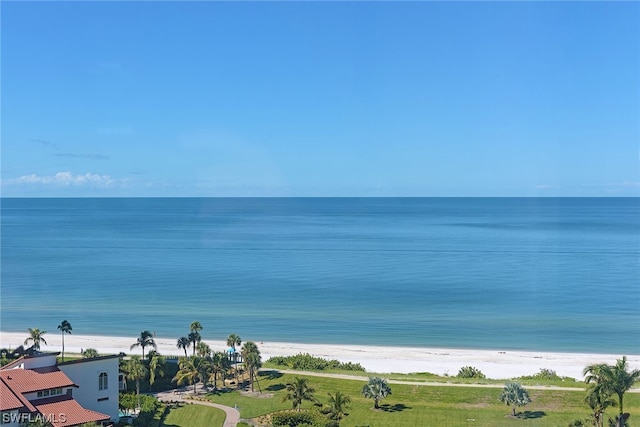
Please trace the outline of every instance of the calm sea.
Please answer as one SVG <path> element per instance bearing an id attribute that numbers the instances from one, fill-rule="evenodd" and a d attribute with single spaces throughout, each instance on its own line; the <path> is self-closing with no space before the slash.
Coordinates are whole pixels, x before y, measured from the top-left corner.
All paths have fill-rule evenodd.
<path id="1" fill-rule="evenodd" d="M 143 329 L 155 331 L 159 337 L 186 336 L 191 320 L 202 322 L 204 339 L 224 339 L 232 331 L 246 340 L 530 350 L 640 354 L 640 198 L 152 198 L 1 199 L 1 330 L 23 331 L 32 326 L 54 333 L 61 320 L 70 320 L 75 334 L 136 335 Z"/>

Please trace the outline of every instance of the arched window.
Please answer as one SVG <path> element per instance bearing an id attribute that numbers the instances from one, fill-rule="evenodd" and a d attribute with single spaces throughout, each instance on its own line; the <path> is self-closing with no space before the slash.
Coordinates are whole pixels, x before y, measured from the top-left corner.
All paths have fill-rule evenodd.
<path id="1" fill-rule="evenodd" d="M 108 389 L 108 376 L 106 372 L 103 372 L 99 374 L 99 390 L 104 390 Z"/>

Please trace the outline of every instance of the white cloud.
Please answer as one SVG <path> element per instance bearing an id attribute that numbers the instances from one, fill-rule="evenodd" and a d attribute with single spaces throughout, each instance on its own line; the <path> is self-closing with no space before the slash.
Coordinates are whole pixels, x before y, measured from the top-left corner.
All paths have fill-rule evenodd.
<path id="1" fill-rule="evenodd" d="M 68 171 L 64 172 L 59 172 L 52 176 L 43 176 L 32 174 L 6 180 L 2 181 L 3 186 L 22 185 L 40 185 L 66 187 L 78 187 L 107 188 L 122 184 L 125 180 L 119 179 L 115 179 L 108 175 L 103 175 L 92 173 L 87 173 L 83 175 L 75 175 Z"/>

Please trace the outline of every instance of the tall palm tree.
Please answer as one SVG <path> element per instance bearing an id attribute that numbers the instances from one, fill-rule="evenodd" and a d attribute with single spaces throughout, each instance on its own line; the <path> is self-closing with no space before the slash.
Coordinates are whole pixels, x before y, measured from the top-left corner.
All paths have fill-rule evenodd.
<path id="1" fill-rule="evenodd" d="M 190 332 L 199 332 L 204 329 L 203 328 L 202 324 L 198 321 L 193 321 L 190 325 Z"/>
<path id="2" fill-rule="evenodd" d="M 252 393 L 254 390 L 254 380 L 258 369 L 262 366 L 260 353 L 256 344 L 251 341 L 247 341 L 243 346 L 241 350 L 243 361 L 245 368 L 249 374 L 250 383 Z"/>
<path id="3" fill-rule="evenodd" d="M 366 398 L 370 398 L 374 400 L 374 408 L 379 410 L 379 401 L 385 398 L 391 394 L 391 389 L 387 383 L 385 379 L 378 377 L 370 377 L 368 383 L 364 385 L 361 394 Z"/>
<path id="4" fill-rule="evenodd" d="M 512 406 L 512 414 L 515 418 L 516 414 L 516 406 L 524 406 L 532 401 L 531 400 L 527 392 L 518 382 L 509 382 L 505 384 L 505 385 L 499 399 L 507 405 Z"/>
<path id="5" fill-rule="evenodd" d="M 230 362 L 225 352 L 214 352 L 211 358 L 211 364 L 213 379 L 214 389 L 217 389 L 217 376 L 219 372 L 224 380 L 225 374 L 230 367 Z"/>
<path id="6" fill-rule="evenodd" d="M 185 354 L 185 357 L 187 357 L 187 349 L 190 345 L 191 344 L 190 340 L 186 337 L 180 337 L 177 341 L 177 347 L 183 349 Z"/>
<path id="7" fill-rule="evenodd" d="M 629 371 L 626 356 L 623 356 L 622 359 L 618 359 L 615 365 L 611 366 L 604 364 L 598 364 L 587 366 L 583 372 L 585 376 L 585 382 L 590 383 L 594 383 L 601 386 L 603 390 L 611 393 L 617 395 L 618 399 L 619 413 L 619 419 L 623 419 L 624 410 L 623 403 L 624 394 L 634 385 L 634 383 L 640 380 L 640 370 L 637 369 Z"/>
<path id="8" fill-rule="evenodd" d="M 62 337 L 62 361 L 64 362 L 65 347 L 65 343 L 64 340 L 65 334 L 71 334 L 72 328 L 71 324 L 66 320 L 63 320 L 60 325 L 56 327 L 61 331 Z"/>
<path id="9" fill-rule="evenodd" d="M 196 386 L 199 381 L 205 381 L 208 376 L 207 374 L 207 368 L 205 359 L 195 356 L 185 358 L 181 358 L 179 362 L 179 369 L 173 379 L 179 386 L 184 384 L 186 382 L 193 385 L 194 389 L 194 395 L 196 392 Z"/>
<path id="10" fill-rule="evenodd" d="M 151 387 L 155 383 L 156 376 L 163 377 L 165 374 L 164 369 L 166 365 L 166 359 L 158 353 L 156 351 L 151 358 L 149 362 L 149 382 Z"/>
<path id="11" fill-rule="evenodd" d="M 157 346 L 153 337 L 153 335 L 150 331 L 146 330 L 141 332 L 140 336 L 137 339 L 135 343 L 130 346 L 130 350 L 138 346 L 142 347 L 142 358 L 144 361 L 144 351 L 145 347 L 150 346 L 157 350 Z"/>
<path id="12" fill-rule="evenodd" d="M 315 402 L 317 401 L 313 394 L 315 391 L 309 384 L 307 378 L 294 377 L 292 382 L 286 385 L 287 394 L 283 397 L 282 401 L 292 400 L 293 409 L 299 412 L 303 401 L 307 400 Z"/>
<path id="13" fill-rule="evenodd" d="M 46 340 L 42 337 L 45 333 L 46 335 L 46 331 L 42 331 L 37 328 L 28 328 L 29 337 L 24 340 L 24 345 L 28 345 L 28 343 L 32 341 L 34 350 L 39 351 L 41 343 L 47 344 Z"/>
<path id="14" fill-rule="evenodd" d="M 138 408 L 140 405 L 140 401 L 139 397 L 140 391 L 140 380 L 145 378 L 147 374 L 147 368 L 143 364 L 139 356 L 134 355 L 127 361 L 124 370 L 126 371 L 126 375 L 127 379 L 131 380 L 135 380 L 136 384 L 136 393 L 138 397 Z"/>
<path id="15" fill-rule="evenodd" d="M 202 338 L 199 332 L 195 331 L 193 331 L 189 333 L 188 338 L 192 346 L 193 350 L 193 356 L 195 356 L 196 355 L 197 345 L 201 342 Z"/>
<path id="16" fill-rule="evenodd" d="M 348 395 L 344 395 L 342 392 L 338 391 L 333 395 L 328 393 L 329 397 L 330 413 L 331 417 L 339 424 L 342 418 L 347 415 L 346 412 L 351 401 Z"/>

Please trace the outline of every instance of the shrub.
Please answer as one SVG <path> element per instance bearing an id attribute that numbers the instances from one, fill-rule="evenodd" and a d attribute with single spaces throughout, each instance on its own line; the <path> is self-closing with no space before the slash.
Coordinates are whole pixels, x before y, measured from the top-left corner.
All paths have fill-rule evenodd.
<path id="1" fill-rule="evenodd" d="M 466 366 L 461 368 L 460 367 L 459 373 L 458 371 L 457 377 L 462 378 L 474 378 L 483 379 L 487 377 L 478 369 L 474 367 L 470 366 Z"/>
<path id="2" fill-rule="evenodd" d="M 293 356 L 278 356 L 270 358 L 267 362 L 280 366 L 285 366 L 291 369 L 302 370 L 321 370 L 330 369 L 354 371 L 366 371 L 360 364 L 349 362 L 344 363 L 337 360 L 328 360 L 313 356 L 307 353 L 301 353 Z"/>
<path id="3" fill-rule="evenodd" d="M 317 412 L 309 411 L 296 412 L 294 411 L 283 411 L 271 415 L 271 422 L 274 427 L 325 427 L 331 422 L 326 417 Z"/>

